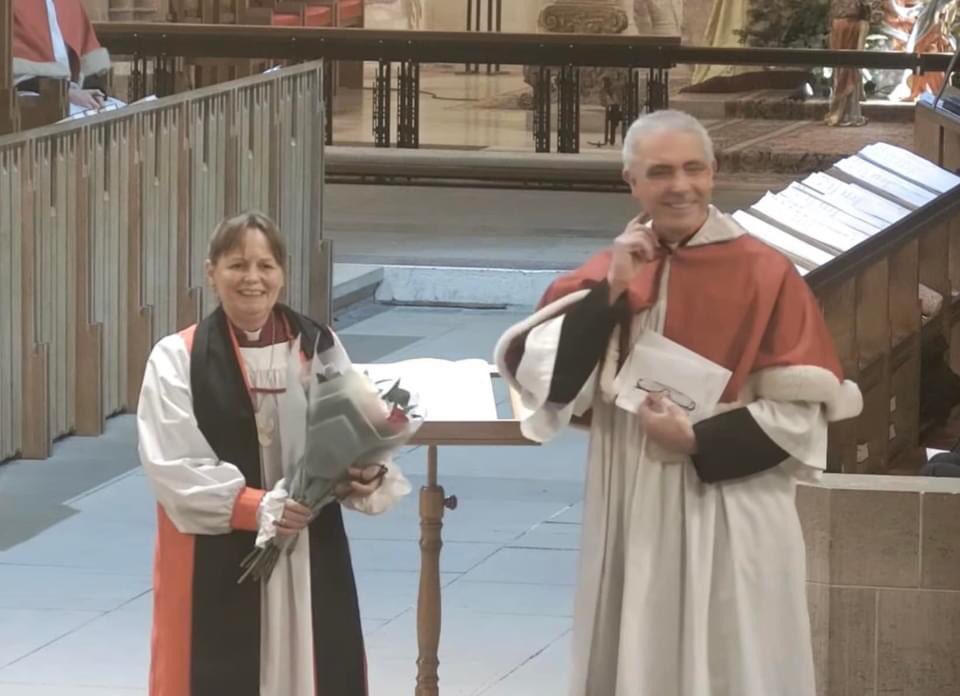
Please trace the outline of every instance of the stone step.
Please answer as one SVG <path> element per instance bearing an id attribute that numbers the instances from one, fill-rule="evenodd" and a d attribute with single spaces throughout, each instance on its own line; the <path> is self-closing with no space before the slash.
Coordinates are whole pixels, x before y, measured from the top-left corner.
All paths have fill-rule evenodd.
<path id="1" fill-rule="evenodd" d="M 354 304 L 373 298 L 377 288 L 384 278 L 383 267 L 378 265 L 349 263 L 335 263 L 333 275 L 333 309 L 337 311 Z"/>
<path id="2" fill-rule="evenodd" d="M 333 305 L 335 312 L 371 299 L 384 304 L 417 306 L 433 306 L 485 308 L 529 307 L 535 305 L 548 285 L 566 271 L 559 269 L 554 270 L 391 264 L 386 265 L 343 263 L 334 263 Z"/>

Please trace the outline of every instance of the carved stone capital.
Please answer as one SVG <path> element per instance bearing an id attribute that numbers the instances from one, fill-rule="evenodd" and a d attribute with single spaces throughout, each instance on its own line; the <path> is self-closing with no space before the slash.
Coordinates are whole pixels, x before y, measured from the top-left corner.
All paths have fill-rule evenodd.
<path id="1" fill-rule="evenodd" d="M 538 18 L 538 24 L 544 31 L 554 33 L 587 33 L 620 34 L 628 27 L 628 18 L 626 12 L 617 4 L 585 0 L 558 0 L 555 4 L 549 5 L 542 10 Z"/>

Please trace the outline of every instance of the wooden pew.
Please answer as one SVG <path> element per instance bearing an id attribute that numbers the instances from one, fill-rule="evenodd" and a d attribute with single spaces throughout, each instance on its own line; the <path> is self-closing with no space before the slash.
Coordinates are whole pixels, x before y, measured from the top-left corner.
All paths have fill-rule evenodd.
<path id="1" fill-rule="evenodd" d="M 276 219 L 287 238 L 291 259 L 286 300 L 324 321 L 329 299 L 323 292 L 332 269 L 320 238 L 322 195 L 322 64 L 310 63 L 82 119 L 0 137 L 0 338 L 0 411 L 0 461 L 11 457 L 46 458 L 54 439 L 70 434 L 101 434 L 106 416 L 135 409 L 145 358 L 156 339 L 193 323 L 210 308 L 213 297 L 205 291 L 203 264 L 210 234 L 222 217 L 257 207 Z"/>
<path id="2" fill-rule="evenodd" d="M 17 96 L 17 104 L 20 115 L 20 126 L 22 130 L 36 128 L 55 123 L 69 116 L 68 83 L 64 80 L 45 78 L 37 78 L 37 90 L 36 94 L 19 92 Z"/>

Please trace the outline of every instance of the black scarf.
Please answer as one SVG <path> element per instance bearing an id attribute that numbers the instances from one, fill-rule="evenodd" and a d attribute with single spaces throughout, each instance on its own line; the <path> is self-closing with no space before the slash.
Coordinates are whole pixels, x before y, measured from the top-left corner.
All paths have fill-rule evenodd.
<path id="1" fill-rule="evenodd" d="M 195 542 L 192 619 L 191 696 L 259 696 L 261 589 L 259 583 L 248 581 L 237 585 L 241 562 L 253 547 L 256 534 L 244 530 L 222 535 L 196 535 Z M 353 572 L 339 505 L 327 505 L 310 525 L 311 588 L 317 692 L 326 696 L 359 696 L 366 693 L 365 660 Z M 194 412 L 199 427 L 220 461 L 232 463 L 244 474 L 248 487 L 264 488 L 254 411 L 229 333 L 232 329 L 221 307 L 197 325 L 191 353 L 191 384 Z M 300 337 L 301 352 L 310 360 L 316 347 L 320 352 L 334 346 L 332 331 L 281 304 L 275 310 Z"/>

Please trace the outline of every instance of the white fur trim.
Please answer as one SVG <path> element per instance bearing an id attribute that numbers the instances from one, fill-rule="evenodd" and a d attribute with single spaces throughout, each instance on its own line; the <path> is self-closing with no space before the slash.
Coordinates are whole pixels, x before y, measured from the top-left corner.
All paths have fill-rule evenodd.
<path id="1" fill-rule="evenodd" d="M 101 47 L 93 50 L 81 57 L 79 68 L 81 75 L 81 84 L 84 78 L 100 74 L 108 71 L 112 68 L 109 53 L 106 49 Z"/>
<path id="2" fill-rule="evenodd" d="M 524 389 L 517 380 L 515 375 L 509 370 L 506 364 L 506 354 L 513 341 L 524 335 L 533 328 L 559 314 L 565 309 L 585 297 L 591 290 L 585 289 L 564 296 L 542 308 L 522 321 L 508 328 L 497 341 L 494 350 L 494 360 L 503 379 L 519 393 L 523 393 Z"/>
<path id="3" fill-rule="evenodd" d="M 38 62 L 16 57 L 13 57 L 13 72 L 15 81 L 19 81 L 36 77 L 40 77 L 69 80 L 71 76 L 69 69 L 65 66 L 54 61 L 46 62 Z"/>
<path id="4" fill-rule="evenodd" d="M 857 417 L 863 409 L 863 399 L 858 386 L 850 380 L 839 381 L 833 373 L 821 367 L 803 365 L 796 366 L 769 368 L 756 372 L 751 376 L 750 383 L 756 397 L 782 401 L 797 401 L 818 402 L 824 405 L 827 420 L 831 422 Z"/>

